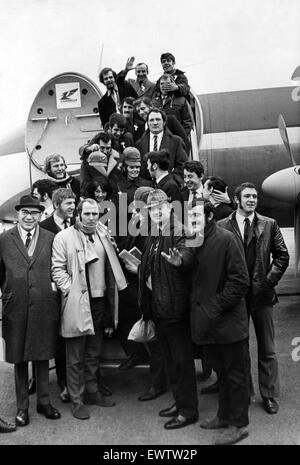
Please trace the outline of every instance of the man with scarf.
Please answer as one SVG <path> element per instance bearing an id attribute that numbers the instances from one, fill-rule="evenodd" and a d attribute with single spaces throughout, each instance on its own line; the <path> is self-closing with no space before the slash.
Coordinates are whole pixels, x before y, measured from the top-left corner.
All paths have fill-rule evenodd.
<path id="1" fill-rule="evenodd" d="M 56 235 L 53 245 L 52 268 L 52 277 L 61 292 L 62 302 L 62 315 L 60 333 L 66 339 L 67 381 L 72 405 L 71 409 L 74 417 L 80 419 L 89 419 L 89 413 L 84 404 L 98 405 L 107 407 L 113 406 L 114 402 L 103 397 L 99 391 L 96 373 L 99 366 L 101 352 L 104 318 L 110 318 L 109 326 L 113 326 L 113 310 L 108 316 L 106 301 L 110 308 L 114 307 L 115 286 L 120 290 L 125 289 L 127 284 L 112 243 L 104 227 L 99 221 L 99 211 L 97 202 L 92 199 L 85 199 L 78 204 L 78 217 L 74 226 L 62 231 Z"/>
<path id="2" fill-rule="evenodd" d="M 79 180 L 70 175 L 68 175 L 66 170 L 67 166 L 64 157 L 58 153 L 54 153 L 46 157 L 44 164 L 44 171 L 50 178 L 56 182 L 58 188 L 67 188 L 73 191 L 76 197 L 76 204 L 80 201 L 80 184 Z"/>
<path id="3" fill-rule="evenodd" d="M 165 192 L 157 188 L 149 193 L 147 200 L 151 222 L 151 231 L 146 239 L 139 271 L 140 287 L 140 302 L 144 320 L 152 319 L 155 323 L 157 337 L 173 390 L 174 403 L 158 412 L 160 417 L 169 418 L 164 427 L 168 430 L 181 428 L 196 422 L 198 418 L 198 404 L 195 371 L 192 349 L 189 308 L 190 275 L 185 271 L 192 261 L 193 253 L 186 247 L 189 238 L 185 236 L 183 224 L 179 223 L 174 214 Z M 128 271 L 137 272 L 132 265 L 126 265 Z"/>

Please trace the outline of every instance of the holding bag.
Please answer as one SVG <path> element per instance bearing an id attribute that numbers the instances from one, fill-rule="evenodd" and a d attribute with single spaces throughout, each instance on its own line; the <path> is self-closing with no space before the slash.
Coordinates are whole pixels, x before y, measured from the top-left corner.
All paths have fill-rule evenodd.
<path id="1" fill-rule="evenodd" d="M 136 342 L 146 343 L 155 340 L 155 326 L 153 321 L 151 320 L 144 321 L 142 317 L 141 319 L 136 322 L 131 329 L 127 339 L 132 340 Z"/>

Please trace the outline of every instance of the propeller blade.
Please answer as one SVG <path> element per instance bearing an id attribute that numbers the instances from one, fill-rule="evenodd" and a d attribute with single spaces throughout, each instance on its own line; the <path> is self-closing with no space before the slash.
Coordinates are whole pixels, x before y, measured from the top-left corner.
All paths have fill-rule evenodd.
<path id="1" fill-rule="evenodd" d="M 280 114 L 278 118 L 278 124 L 279 132 L 288 154 L 291 160 L 293 166 L 297 166 L 297 164 L 293 156 L 290 145 L 288 135 L 285 121 L 283 116 Z"/>
<path id="2" fill-rule="evenodd" d="M 300 250 L 300 204 L 296 204 L 294 214 L 294 227 L 295 247 L 295 275 L 297 276 L 300 272 L 299 268 Z"/>
<path id="3" fill-rule="evenodd" d="M 291 78 L 294 81 L 300 81 L 300 66 L 297 66 L 297 67 L 294 72 Z"/>

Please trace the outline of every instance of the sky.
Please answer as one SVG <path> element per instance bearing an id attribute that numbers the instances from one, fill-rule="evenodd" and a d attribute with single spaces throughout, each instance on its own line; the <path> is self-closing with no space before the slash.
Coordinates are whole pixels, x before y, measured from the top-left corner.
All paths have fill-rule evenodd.
<path id="1" fill-rule="evenodd" d="M 46 81 L 62 72 L 73 71 L 86 75 L 97 83 L 99 66 L 112 66 L 117 72 L 124 67 L 127 57 L 134 55 L 137 61 L 146 61 L 149 66 L 151 79 L 155 80 L 162 74 L 159 58 L 162 52 L 170 51 L 175 55 L 178 68 L 185 70 L 193 89 L 198 94 L 224 91 L 271 87 L 288 86 L 292 85 L 290 78 L 296 66 L 300 64 L 300 0 L 108 0 L 0 0 L 0 84 L 1 88 L 0 111 L 0 137 L 17 127 L 24 126 L 33 99 Z"/>

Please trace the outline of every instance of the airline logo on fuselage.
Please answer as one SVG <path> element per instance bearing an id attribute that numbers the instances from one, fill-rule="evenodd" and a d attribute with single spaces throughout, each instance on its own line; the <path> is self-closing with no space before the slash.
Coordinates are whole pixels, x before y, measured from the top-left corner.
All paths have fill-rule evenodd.
<path id="1" fill-rule="evenodd" d="M 79 88 L 74 88 L 76 89 L 71 89 L 73 90 L 63 92 L 62 96 L 60 97 L 60 101 L 63 102 L 69 101 L 67 102 L 73 101 L 77 101 L 76 97 L 75 99 L 70 97 L 79 90 L 77 89 Z"/>
<path id="2" fill-rule="evenodd" d="M 59 83 L 55 85 L 56 89 L 56 103 L 57 109 L 66 109 L 77 108 L 81 107 L 81 101 L 80 82 L 70 82 L 68 83 Z"/>

